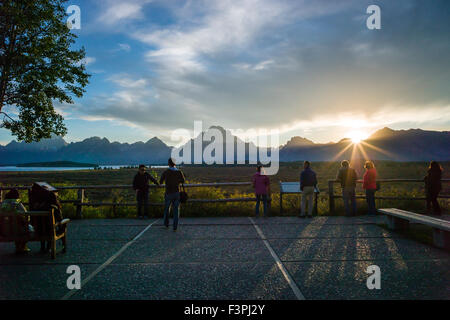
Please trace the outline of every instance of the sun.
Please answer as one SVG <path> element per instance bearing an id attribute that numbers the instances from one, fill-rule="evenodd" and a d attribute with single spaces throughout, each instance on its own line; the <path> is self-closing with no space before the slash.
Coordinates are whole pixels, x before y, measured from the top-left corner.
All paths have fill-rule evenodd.
<path id="1" fill-rule="evenodd" d="M 363 140 L 367 139 L 368 135 L 368 134 L 363 131 L 357 130 L 349 132 L 345 135 L 349 138 L 350 138 L 353 144 L 358 144 Z"/>

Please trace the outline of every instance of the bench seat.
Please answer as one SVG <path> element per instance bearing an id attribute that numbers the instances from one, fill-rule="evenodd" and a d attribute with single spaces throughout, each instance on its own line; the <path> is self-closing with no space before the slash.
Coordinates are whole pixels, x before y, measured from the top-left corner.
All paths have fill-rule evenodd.
<path id="1" fill-rule="evenodd" d="M 40 241 L 38 242 L 49 241 L 51 245 L 50 250 L 52 260 L 56 258 L 56 241 L 62 239 L 63 248 L 62 252 L 66 252 L 67 238 L 67 226 L 71 219 L 64 219 L 59 222 L 55 222 L 54 207 L 50 211 L 29 211 L 22 213 L 18 213 L 15 211 L 8 211 L 0 209 L 0 218 L 7 218 L 12 220 L 8 223 L 6 235 L 0 235 L 0 242 L 11 242 L 18 241 L 33 242 Z M 45 222 L 43 225 L 43 230 L 41 235 L 35 234 L 22 234 L 18 228 L 17 220 L 21 217 L 48 217 L 50 228 L 49 231 Z"/>
<path id="2" fill-rule="evenodd" d="M 394 208 L 388 208 L 384 209 L 378 209 L 378 212 L 382 213 L 386 215 L 388 219 L 388 227 L 393 230 L 404 230 L 408 228 L 410 222 L 415 223 L 426 225 L 433 229 L 433 242 L 435 246 L 448 250 L 450 250 L 450 222 L 445 220 L 411 212 Z"/>

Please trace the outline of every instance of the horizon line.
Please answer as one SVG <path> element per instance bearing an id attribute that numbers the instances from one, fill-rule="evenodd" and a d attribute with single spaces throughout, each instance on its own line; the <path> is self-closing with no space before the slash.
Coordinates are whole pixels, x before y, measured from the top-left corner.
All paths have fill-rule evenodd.
<path id="1" fill-rule="evenodd" d="M 177 147 L 174 145 L 170 145 L 165 142 L 157 136 L 153 136 L 145 141 L 139 140 L 132 142 L 127 141 L 123 142 L 117 141 L 118 140 L 112 141 L 107 137 L 93 136 L 84 139 L 68 141 L 64 139 L 64 136 L 54 136 L 50 138 L 42 139 L 38 142 L 34 141 L 30 143 L 28 143 L 21 141 L 20 142 L 15 139 L 10 140 L 9 142 L 1 141 L 0 146 L 6 147 L 9 144 L 14 142 L 19 144 L 26 143 L 24 144 L 40 143 L 40 142 L 56 138 L 60 138 L 68 144 L 83 142 L 88 139 L 97 138 L 101 140 L 107 139 L 109 143 L 131 144 L 142 143 L 146 143 L 156 138 L 167 146 L 171 148 Z M 369 140 L 376 133 L 385 129 L 388 129 L 395 132 L 407 131 L 416 130 L 442 133 L 449 132 L 449 130 L 433 130 L 417 128 L 401 129 L 396 130 L 385 126 L 385 127 L 377 129 L 366 138 L 361 140 L 362 141 Z M 297 135 L 294 135 L 289 138 L 286 143 L 280 145 L 277 147 L 281 147 L 285 145 L 294 138 L 297 137 L 310 141 L 315 145 L 319 145 L 336 144 L 341 142 L 345 140 L 351 140 L 351 137 L 343 137 L 337 141 L 321 142 L 315 142 L 314 140 Z M 219 125 L 210 125 L 208 129 L 201 131 L 203 133 L 212 128 L 220 128 L 227 131 L 231 129 L 226 129 Z M 186 143 L 191 140 L 197 138 L 198 136 L 191 138 L 184 143 Z M 235 134 L 234 137 L 238 137 Z"/>

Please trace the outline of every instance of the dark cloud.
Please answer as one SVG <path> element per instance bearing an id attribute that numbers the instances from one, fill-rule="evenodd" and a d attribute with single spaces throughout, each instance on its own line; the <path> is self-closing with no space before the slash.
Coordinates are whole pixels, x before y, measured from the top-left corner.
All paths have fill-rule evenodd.
<path id="1" fill-rule="evenodd" d="M 448 125 L 450 100 L 450 23 L 450 1 L 402 1 L 347 1 L 336 3 L 325 1 L 266 1 L 259 4 L 255 1 L 242 1 L 247 14 L 241 14 L 235 4 L 228 12 L 228 7 L 210 1 L 203 3 L 200 19 L 195 14 L 195 6 L 178 12 L 179 25 L 161 26 L 161 30 L 155 30 L 155 26 L 147 33 L 140 29 L 133 37 L 149 45 L 147 59 L 154 76 L 130 75 L 129 83 L 144 78 L 145 85 L 133 88 L 118 84 L 118 94 L 107 99 L 98 99 L 85 112 L 110 118 L 122 120 L 144 127 L 172 129 L 183 127 L 191 128 L 194 120 L 203 120 L 208 124 L 218 124 L 234 128 L 263 127 L 275 127 L 299 121 L 315 121 L 323 115 L 332 122 L 333 115 L 352 113 L 370 117 L 378 112 L 393 113 L 404 113 L 404 123 L 413 123 L 417 118 L 416 111 L 432 106 L 436 112 L 442 111 L 441 119 Z M 372 3 L 381 6 L 382 30 L 367 30 L 365 9 Z M 190 24 L 190 14 L 199 19 Z M 248 11 L 254 5 L 255 15 Z M 264 10 L 264 5 L 270 6 L 271 11 Z"/>

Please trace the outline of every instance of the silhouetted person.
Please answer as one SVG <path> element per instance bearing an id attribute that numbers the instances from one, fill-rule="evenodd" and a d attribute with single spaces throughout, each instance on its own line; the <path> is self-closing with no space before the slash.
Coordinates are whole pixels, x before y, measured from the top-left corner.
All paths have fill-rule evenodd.
<path id="1" fill-rule="evenodd" d="M 4 210 L 13 211 L 19 214 L 27 211 L 23 204 L 20 202 L 20 198 L 19 193 L 16 189 L 11 189 L 6 195 L 1 207 Z M 17 217 L 17 227 L 20 235 L 25 237 L 30 235 L 33 229 L 29 224 L 29 217 L 19 216 L 21 217 Z M 27 241 L 15 241 L 16 253 L 25 253 L 31 251 L 27 246 Z M 15 226 L 9 225 L 10 229 Z M 5 223 L 5 221 L 0 221 L 1 223 Z"/>
<path id="2" fill-rule="evenodd" d="M 315 187 L 317 186 L 317 180 L 316 173 L 311 169 L 311 165 L 309 161 L 304 161 L 303 170 L 300 175 L 300 190 L 302 191 L 301 200 L 301 213 L 300 217 L 305 217 L 306 213 L 306 204 L 308 207 L 308 217 L 312 217 L 313 208 L 314 206 L 313 202 L 314 194 Z"/>
<path id="3" fill-rule="evenodd" d="M 261 165 L 257 165 L 257 172 L 253 176 L 252 180 L 255 191 L 256 198 L 255 213 L 256 217 L 259 217 L 259 212 L 260 202 L 262 199 L 263 203 L 264 217 L 267 217 L 267 213 L 268 197 L 270 194 L 270 182 L 269 177 L 265 175 Z"/>
<path id="4" fill-rule="evenodd" d="M 180 194 L 180 184 L 185 183 L 185 178 L 181 170 L 177 169 L 173 159 L 169 158 L 168 162 L 169 168 L 165 171 L 163 173 L 160 179 L 160 184 L 163 184 L 165 181 L 165 197 L 164 220 L 164 225 L 168 228 L 169 224 L 169 220 L 170 208 L 172 205 L 173 215 L 173 230 L 176 231 L 177 230 L 179 214 Z"/>
<path id="5" fill-rule="evenodd" d="M 368 207 L 368 215 L 376 215 L 375 194 L 377 188 L 376 183 L 377 172 L 374 165 L 372 161 L 366 161 L 364 167 L 366 171 L 363 177 L 363 189 L 365 189 L 366 195 L 366 199 Z"/>
<path id="6" fill-rule="evenodd" d="M 150 175 L 150 174 L 146 172 L 146 166 L 142 164 L 139 167 L 138 172 L 135 176 L 133 182 L 133 188 L 136 193 L 137 204 L 138 218 L 142 219 L 143 217 L 142 211 L 142 207 L 144 207 L 144 215 L 148 217 L 148 210 L 149 188 L 149 183 L 150 181 L 155 184 L 159 185 L 157 180 Z"/>
<path id="7" fill-rule="evenodd" d="M 29 194 L 30 202 L 29 206 L 31 211 L 49 211 L 54 208 L 55 223 L 63 220 L 62 213 L 62 208 L 58 196 L 57 189 L 45 182 L 34 182 Z M 47 236 L 47 233 L 52 232 L 52 226 L 48 217 L 32 217 L 31 221 L 38 235 L 43 236 Z M 41 252 L 48 252 L 50 249 L 50 241 L 41 241 Z M 57 233 L 61 232 L 58 227 Z"/>
<path id="8" fill-rule="evenodd" d="M 356 215 L 356 197 L 355 192 L 357 176 L 355 170 L 349 166 L 349 162 L 346 160 L 341 161 L 341 167 L 338 172 L 336 180 L 340 182 L 342 188 L 342 192 L 345 210 L 347 216 L 351 216 Z"/>
<path id="9" fill-rule="evenodd" d="M 432 214 L 433 213 L 437 215 L 441 215 L 441 209 L 439 204 L 437 198 L 442 188 L 441 179 L 443 170 L 439 163 L 435 161 L 431 161 L 428 169 L 427 174 L 424 179 L 425 181 L 426 196 L 427 208 L 427 214 Z"/>

